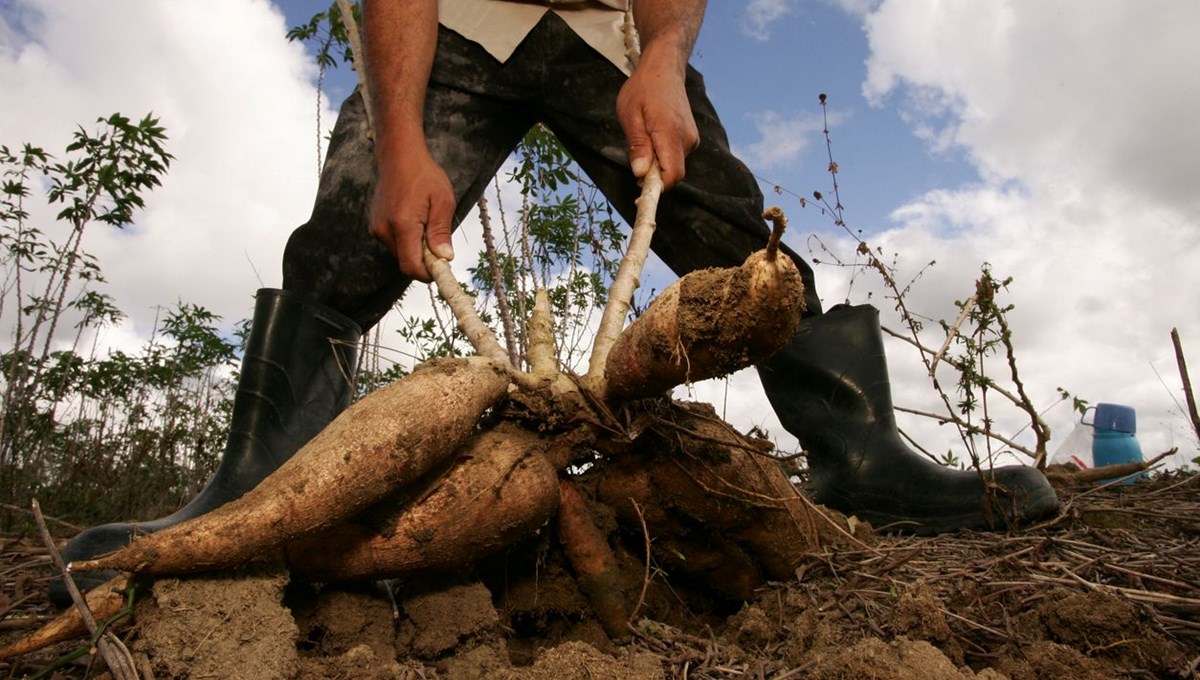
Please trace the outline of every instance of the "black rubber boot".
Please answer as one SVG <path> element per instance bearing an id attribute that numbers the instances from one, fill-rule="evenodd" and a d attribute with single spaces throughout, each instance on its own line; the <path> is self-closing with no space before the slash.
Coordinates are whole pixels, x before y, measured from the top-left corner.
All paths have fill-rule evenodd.
<path id="1" fill-rule="evenodd" d="M 66 561 L 86 559 L 127 546 L 133 536 L 160 530 L 205 513 L 243 495 L 280 466 L 350 404 L 360 329 L 355 322 L 335 311 L 283 290 L 263 289 L 257 292 L 255 312 L 235 397 L 227 446 L 214 476 L 194 499 L 172 515 L 148 522 L 112 523 L 87 529 L 69 541 L 62 554 Z M 85 572 L 73 576 L 82 591 L 102 584 L 116 574 L 109 572 Z M 50 597 L 59 607 L 71 604 L 65 585 L 57 581 L 50 588 Z"/>
<path id="2" fill-rule="evenodd" d="M 876 529 L 932 534 L 967 528 L 999 528 L 1044 517 L 1058 511 L 1058 497 L 1044 476 L 1033 467 L 1015 466 L 963 471 L 946 468 L 911 450 L 901 439 L 896 425 L 877 309 L 869 305 L 836 307 L 826 314 L 803 320 L 791 343 L 758 368 L 767 395 L 784 427 L 799 439 L 808 456 L 813 500 L 871 523 Z"/>

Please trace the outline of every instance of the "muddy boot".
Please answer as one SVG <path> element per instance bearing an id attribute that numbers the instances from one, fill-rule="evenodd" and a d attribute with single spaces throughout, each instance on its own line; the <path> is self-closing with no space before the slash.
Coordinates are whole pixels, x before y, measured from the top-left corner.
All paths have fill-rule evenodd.
<path id="1" fill-rule="evenodd" d="M 870 305 L 836 307 L 826 314 L 803 320 L 791 343 L 758 368 L 768 397 L 785 428 L 797 437 L 808 454 L 812 495 L 817 502 L 870 522 L 876 529 L 932 534 L 967 528 L 999 528 L 1044 517 L 1058 510 L 1057 496 L 1045 477 L 1033 467 L 1013 466 L 992 469 L 960 471 L 941 466 L 908 448 L 897 431 L 877 310 Z"/>
<path id="2" fill-rule="evenodd" d="M 215 475 L 190 503 L 167 517 L 147 522 L 113 523 L 91 528 L 72 538 L 62 553 L 66 561 L 85 559 L 122 548 L 135 536 L 150 533 L 205 513 L 243 495 L 290 458 L 301 447 L 326 426 L 351 402 L 357 346 L 361 333 L 357 324 L 339 313 L 284 290 L 263 289 L 257 293 L 255 314 L 247 344 L 231 417 L 229 440 Z M 85 572 L 73 576 L 82 591 L 102 584 L 116 574 L 112 572 Z M 50 588 L 50 597 L 59 607 L 71 604 L 65 585 L 57 581 Z"/>

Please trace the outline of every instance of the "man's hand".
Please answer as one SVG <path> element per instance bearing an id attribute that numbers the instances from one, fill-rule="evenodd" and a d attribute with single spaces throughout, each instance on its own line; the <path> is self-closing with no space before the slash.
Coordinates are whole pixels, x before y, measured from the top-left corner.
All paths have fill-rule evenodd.
<path id="1" fill-rule="evenodd" d="M 638 65 L 618 95 L 617 114 L 627 140 L 632 171 L 639 179 L 645 176 L 653 159 L 657 158 L 665 186 L 670 187 L 684 178 L 684 159 L 699 143 L 699 134 L 688 99 L 685 86 L 687 63 L 704 16 L 705 0 L 633 0 L 633 15 L 641 41 L 642 51 Z"/>
<path id="2" fill-rule="evenodd" d="M 393 252 L 403 273 L 423 282 L 429 282 L 431 277 L 423 262 L 423 244 L 427 243 L 434 255 L 450 261 L 453 257 L 451 242 L 452 221 L 455 210 L 455 200 L 452 186 L 445 172 L 423 148 L 402 158 L 395 154 L 386 155 L 379 169 L 379 177 L 371 207 L 370 232 Z"/>
<path id="3" fill-rule="evenodd" d="M 423 242 L 439 257 L 450 260 L 454 255 L 450 244 L 451 222 L 456 207 L 453 189 L 444 171 L 431 156 L 425 142 L 423 123 L 425 95 L 436 48 L 438 25 L 437 0 L 363 0 L 365 49 L 370 56 L 366 63 L 366 78 L 371 89 L 378 180 L 371 208 L 369 231 L 393 252 L 403 273 L 427 283 L 431 278 L 423 263 Z"/>
<path id="4" fill-rule="evenodd" d="M 665 187 L 670 187 L 684 178 L 684 158 L 699 145 L 699 135 L 684 86 L 683 66 L 668 59 L 658 59 L 647 53 L 619 93 L 617 101 L 617 115 L 626 136 L 632 170 L 638 178 L 644 177 L 653 159 L 658 158 Z"/>

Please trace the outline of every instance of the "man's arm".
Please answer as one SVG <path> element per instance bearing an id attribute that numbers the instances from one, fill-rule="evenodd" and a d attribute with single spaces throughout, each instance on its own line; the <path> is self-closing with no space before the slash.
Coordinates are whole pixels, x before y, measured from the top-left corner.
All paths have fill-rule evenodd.
<path id="1" fill-rule="evenodd" d="M 639 177 L 645 176 L 652 158 L 658 159 L 665 185 L 669 187 L 684 178 L 684 157 L 698 145 L 699 137 L 684 85 L 688 61 L 702 22 L 706 4 L 705 0 L 633 0 L 633 12 L 643 51 L 638 66 L 618 96 L 617 113 L 627 139 L 633 173 Z"/>
<path id="2" fill-rule="evenodd" d="M 376 163 L 378 171 L 378 181 L 371 209 L 370 232 L 391 249 L 404 273 L 422 281 L 430 281 L 422 259 L 422 238 L 426 241 L 434 254 L 447 259 L 454 257 L 450 243 L 451 223 L 455 209 L 453 189 L 444 171 L 430 155 L 424 136 L 424 107 L 426 90 L 436 48 L 438 25 L 437 0 L 365 0 L 363 4 L 367 83 L 371 91 Z"/>

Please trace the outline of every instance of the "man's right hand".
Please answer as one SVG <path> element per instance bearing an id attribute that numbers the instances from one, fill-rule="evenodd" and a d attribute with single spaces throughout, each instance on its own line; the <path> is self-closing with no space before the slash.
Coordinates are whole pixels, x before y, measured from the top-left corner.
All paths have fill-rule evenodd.
<path id="1" fill-rule="evenodd" d="M 372 203 L 369 226 L 370 232 L 392 251 L 403 273 L 423 282 L 432 281 L 423 261 L 423 247 L 426 243 L 434 255 L 450 261 L 454 256 L 451 241 L 452 221 L 455 210 L 455 199 L 452 186 L 442 167 L 423 148 L 418 152 L 399 154 L 383 154 L 380 158 L 379 176 Z"/>
<path id="2" fill-rule="evenodd" d="M 437 0 L 363 0 L 365 48 L 371 56 L 366 63 L 366 74 L 372 96 L 375 149 L 378 177 L 369 220 L 369 231 L 393 252 L 402 273 L 428 283 L 431 277 L 423 262 L 424 244 L 437 256 L 448 260 L 453 257 L 450 238 L 455 207 L 455 194 L 447 175 L 430 154 L 426 146 L 423 125 L 425 96 L 436 48 L 438 25 Z"/>

